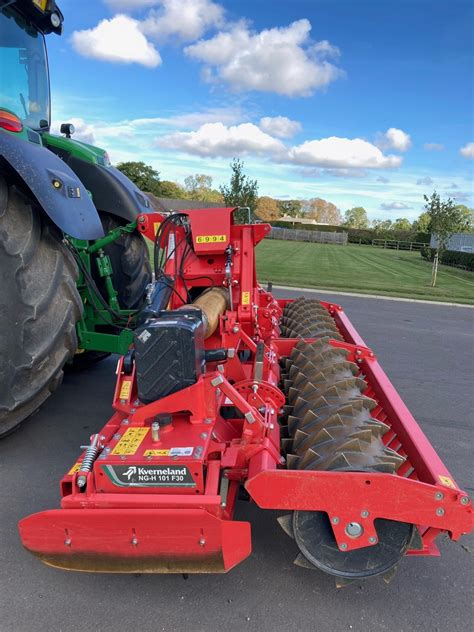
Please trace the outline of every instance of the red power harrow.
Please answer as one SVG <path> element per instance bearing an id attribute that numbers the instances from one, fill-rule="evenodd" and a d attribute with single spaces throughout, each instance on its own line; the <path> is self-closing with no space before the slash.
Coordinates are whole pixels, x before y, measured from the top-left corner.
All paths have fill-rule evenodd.
<path id="1" fill-rule="evenodd" d="M 166 217 L 151 215 L 139 218 L 139 230 L 155 242 L 156 281 L 138 324 L 130 353 L 119 361 L 113 407 L 115 412 L 61 481 L 61 508 L 34 514 L 22 520 L 19 527 L 23 545 L 48 565 L 73 570 L 120 572 L 226 572 L 251 554 L 251 524 L 232 520 L 241 488 L 260 508 L 287 511 L 279 523 L 300 549 L 296 563 L 336 575 L 339 583 L 382 574 L 388 580 L 403 555 L 439 555 L 435 540 L 444 531 L 454 540 L 472 530 L 472 503 L 465 492 L 461 491 L 395 390 L 376 359 L 338 305 L 306 299 L 278 299 L 257 284 L 254 248 L 271 228 L 267 225 L 234 225 L 231 208 L 188 211 Z"/>

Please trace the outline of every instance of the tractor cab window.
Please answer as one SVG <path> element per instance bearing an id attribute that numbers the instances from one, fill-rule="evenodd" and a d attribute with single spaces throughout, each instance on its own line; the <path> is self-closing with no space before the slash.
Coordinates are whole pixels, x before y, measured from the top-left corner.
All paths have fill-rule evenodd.
<path id="1" fill-rule="evenodd" d="M 25 125 L 38 130 L 49 126 L 50 119 L 49 90 L 49 80 L 46 53 L 43 35 L 30 27 L 14 14 L 5 10 L 0 13 L 0 108 L 8 109 L 21 118 Z"/>

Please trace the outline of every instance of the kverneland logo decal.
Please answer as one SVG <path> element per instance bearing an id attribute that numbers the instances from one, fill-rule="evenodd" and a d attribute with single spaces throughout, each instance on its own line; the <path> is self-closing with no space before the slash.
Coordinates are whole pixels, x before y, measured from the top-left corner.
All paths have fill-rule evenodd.
<path id="1" fill-rule="evenodd" d="M 119 465 L 115 466 L 109 465 L 104 465 L 103 469 L 111 481 L 118 486 L 152 487 L 195 486 L 196 484 L 187 467 L 178 465 L 156 466 L 140 466 L 136 465 L 124 466 Z"/>

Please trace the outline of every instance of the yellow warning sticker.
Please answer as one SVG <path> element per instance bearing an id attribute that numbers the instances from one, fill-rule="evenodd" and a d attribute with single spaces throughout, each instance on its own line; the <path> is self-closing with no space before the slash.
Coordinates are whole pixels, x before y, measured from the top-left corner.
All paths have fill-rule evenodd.
<path id="1" fill-rule="evenodd" d="M 132 385 L 132 381 L 130 380 L 127 380 L 123 381 L 121 386 L 119 398 L 120 399 L 128 400 L 130 397 Z"/>
<path id="2" fill-rule="evenodd" d="M 442 485 L 455 489 L 456 487 L 454 482 L 450 477 L 439 475 L 438 477 Z"/>
<path id="3" fill-rule="evenodd" d="M 250 303 L 250 292 L 242 292 L 241 301 L 242 305 L 249 305 Z"/>
<path id="4" fill-rule="evenodd" d="M 200 236 L 196 236 L 196 243 L 200 244 L 203 243 L 214 243 L 223 242 L 227 241 L 227 236 L 225 235 L 198 235 Z"/>
<path id="5" fill-rule="evenodd" d="M 139 428 L 128 428 L 127 430 L 115 446 L 111 453 L 113 455 L 134 455 L 150 428 L 137 427 Z"/>
<path id="6" fill-rule="evenodd" d="M 68 475 L 73 475 L 78 472 L 81 466 L 82 462 L 76 462 L 70 470 L 69 469 Z"/>
<path id="7" fill-rule="evenodd" d="M 154 234 L 156 235 L 157 232 L 161 224 L 160 222 L 154 222 L 153 225 Z"/>
<path id="8" fill-rule="evenodd" d="M 162 457 L 169 456 L 170 450 L 168 449 L 157 450 L 155 449 L 149 449 L 151 450 L 147 450 L 144 452 L 144 456 L 151 456 Z"/>

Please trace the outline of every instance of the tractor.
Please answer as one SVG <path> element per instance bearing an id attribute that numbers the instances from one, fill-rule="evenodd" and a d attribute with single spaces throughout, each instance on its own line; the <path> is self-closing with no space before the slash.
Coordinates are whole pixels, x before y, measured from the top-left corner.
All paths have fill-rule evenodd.
<path id="1" fill-rule="evenodd" d="M 51 134 L 50 92 L 45 35 L 62 33 L 63 16 L 54 0 L 0 0 L 0 391 L 0 437 L 10 432 L 39 407 L 61 382 L 64 367 L 83 368 L 113 352 L 123 353 L 129 346 L 134 315 L 143 302 L 147 284 L 152 280 L 146 243 L 136 230 L 136 215 L 150 212 L 148 197 L 111 164 L 106 151 L 73 139 L 74 127 L 68 123 L 61 125 L 61 135 Z"/>

